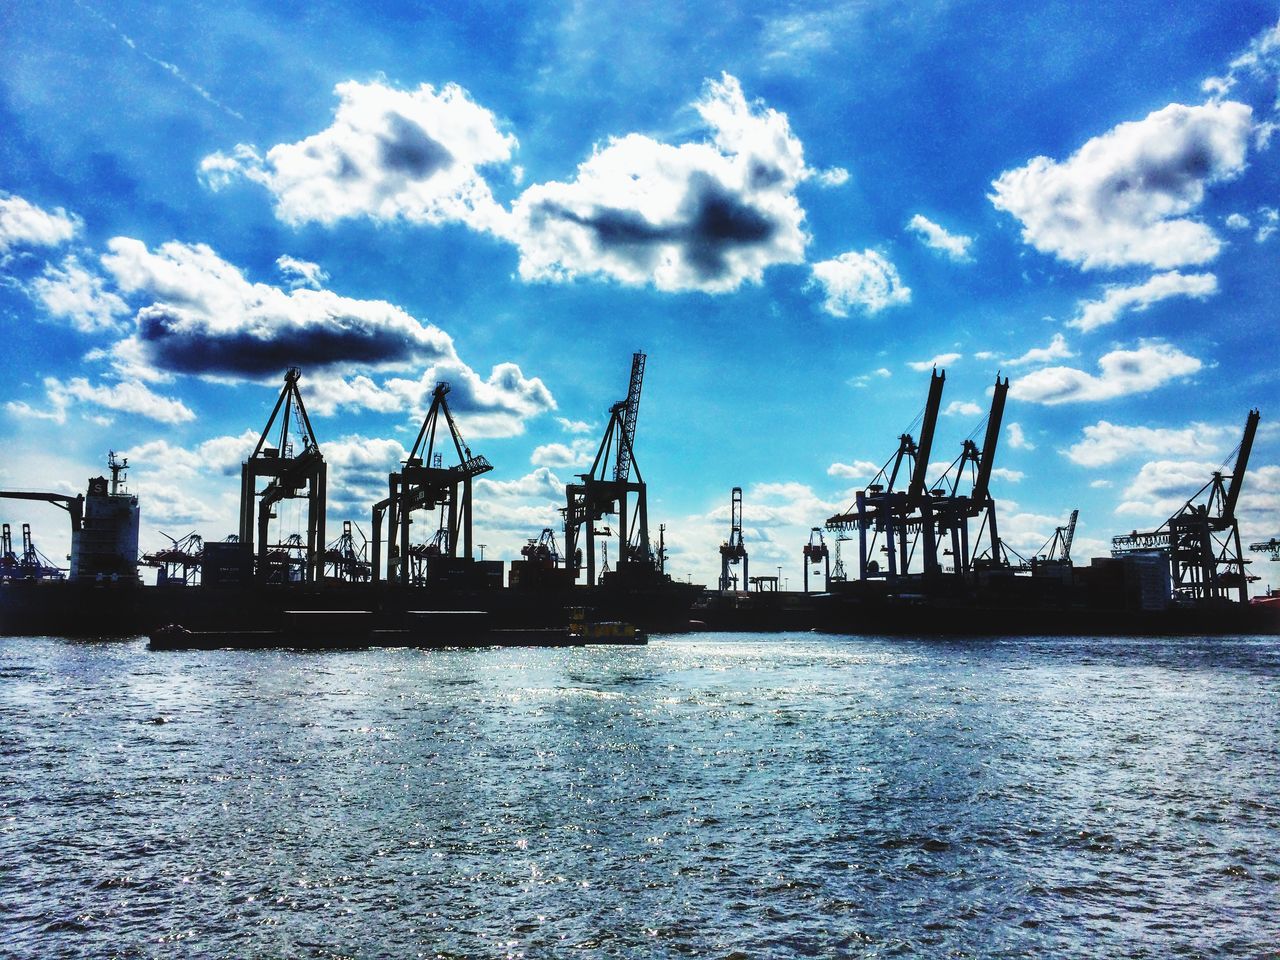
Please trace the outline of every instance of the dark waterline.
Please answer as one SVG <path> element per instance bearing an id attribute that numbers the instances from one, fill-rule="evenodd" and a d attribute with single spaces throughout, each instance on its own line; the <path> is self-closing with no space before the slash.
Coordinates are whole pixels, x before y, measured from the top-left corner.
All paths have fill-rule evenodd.
<path id="1" fill-rule="evenodd" d="M 592 957 L 989 956 L 1275 956 L 1280 937 L 1280 642 L 1273 638 L 921 641 L 855 637 L 717 635 L 659 637 L 641 649 L 148 653 L 142 641 L 81 643 L 40 638 L 0 639 L 0 956 Z"/>

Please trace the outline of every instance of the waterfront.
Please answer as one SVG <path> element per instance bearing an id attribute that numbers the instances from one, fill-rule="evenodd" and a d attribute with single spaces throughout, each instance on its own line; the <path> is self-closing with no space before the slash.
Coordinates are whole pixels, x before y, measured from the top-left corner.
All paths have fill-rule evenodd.
<path id="1" fill-rule="evenodd" d="M 1280 882 L 1280 643 L 1273 638 L 921 641 L 797 634 L 749 635 L 657 637 L 643 649 L 148 653 L 142 641 L 79 643 L 39 638 L 0 639 L 0 939 L 14 956 L 435 956 L 1264 956 L 1280 941 L 1274 905 Z"/>

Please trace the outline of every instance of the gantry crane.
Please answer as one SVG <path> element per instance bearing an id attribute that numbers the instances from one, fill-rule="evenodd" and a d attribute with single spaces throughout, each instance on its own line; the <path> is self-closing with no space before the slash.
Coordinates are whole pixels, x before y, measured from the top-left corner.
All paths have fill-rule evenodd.
<path id="1" fill-rule="evenodd" d="M 610 406 L 608 424 L 589 473 L 578 474 L 580 482 L 567 485 L 564 518 L 565 561 L 575 581 L 582 566 L 582 541 L 586 549 L 585 562 L 588 586 L 597 583 L 595 539 L 599 535 L 613 535 L 596 529 L 595 523 L 607 515 L 616 515 L 617 555 L 615 569 L 619 578 L 657 570 L 649 539 L 646 487 L 635 459 L 634 442 L 646 357 L 638 351 L 633 357 L 627 398 Z"/>
<path id="2" fill-rule="evenodd" d="M 0 580 L 63 580 L 67 571 L 56 566 L 35 547 L 29 523 L 22 523 L 22 553 L 20 557 L 14 552 L 10 525 L 6 523 L 0 527 Z"/>
<path id="3" fill-rule="evenodd" d="M 932 485 L 925 483 L 945 378 L 945 371 L 933 370 L 927 401 L 920 417 L 920 440 L 917 444 L 909 431 L 899 436 L 899 447 L 864 490 L 858 492 L 851 510 L 827 519 L 827 530 L 858 533 L 859 579 L 884 579 L 891 582 L 907 574 L 918 552 L 921 570 L 927 578 L 942 574 L 939 551 L 954 556 L 953 572 L 967 576 L 978 564 L 998 565 L 1002 560 L 995 506 L 989 487 L 1009 383 L 997 376 L 981 449 L 971 438 L 964 440 L 960 455 Z M 871 556 L 882 536 L 885 567 Z M 905 469 L 910 478 L 905 490 L 896 487 Z M 986 561 L 976 549 L 985 539 L 988 544 Z M 970 538 L 970 523 L 980 518 L 977 534 Z M 966 478 L 973 482 L 968 492 L 960 489 Z"/>
<path id="4" fill-rule="evenodd" d="M 733 487 L 731 494 L 731 528 L 728 540 L 721 544 L 719 549 L 722 567 L 719 585 L 720 591 L 728 591 L 736 588 L 738 581 L 736 574 L 731 576 L 730 567 L 742 563 L 742 582 L 745 588 L 749 581 L 748 553 L 743 542 L 742 497 L 742 487 Z"/>
<path id="5" fill-rule="evenodd" d="M 441 381 L 434 388 L 431 404 L 415 441 L 401 469 L 388 475 L 389 497 L 373 506 L 373 578 L 379 579 L 381 562 L 380 552 L 383 515 L 388 515 L 387 550 L 387 579 L 404 585 L 424 580 L 423 563 L 424 558 L 438 557 L 470 563 L 473 558 L 472 484 L 475 478 L 494 469 L 485 457 L 473 454 L 463 439 L 448 405 L 449 383 Z M 416 547 L 409 541 L 413 512 L 437 508 L 441 511 L 440 524 L 429 543 Z M 442 417 L 458 463 L 446 467 L 436 444 Z M 444 449 L 447 443 L 440 437 L 439 448 Z"/>
<path id="6" fill-rule="evenodd" d="M 1228 598 L 1230 591 L 1237 591 L 1240 602 L 1247 602 L 1247 584 L 1251 579 L 1244 568 L 1250 561 L 1243 556 L 1235 510 L 1260 417 L 1258 409 L 1248 413 L 1242 440 L 1234 452 L 1235 462 L 1229 474 L 1221 470 L 1213 473 L 1209 481 L 1174 514 L 1154 531 L 1132 533 L 1112 538 L 1112 556 L 1134 553 L 1161 552 L 1168 558 L 1173 589 L 1176 593 L 1194 600 Z"/>
<path id="7" fill-rule="evenodd" d="M 1078 518 L 1079 509 L 1073 509 L 1067 524 L 1056 528 L 1054 533 L 1037 553 L 1036 560 L 1040 562 L 1054 562 L 1067 563 L 1071 561 L 1070 553 Z"/>
<path id="8" fill-rule="evenodd" d="M 808 543 L 803 547 L 804 592 L 809 593 L 810 566 L 824 565 L 824 590 L 831 580 L 829 552 L 820 527 L 812 527 Z"/>
<path id="9" fill-rule="evenodd" d="M 170 546 L 161 550 L 144 554 L 141 559 L 141 565 L 157 567 L 157 585 L 189 586 L 194 585 L 199 574 L 203 560 L 203 538 L 194 531 L 181 538 L 175 538 L 161 531 L 159 534 L 170 541 Z"/>
<path id="10" fill-rule="evenodd" d="M 346 519 L 343 523 L 342 534 L 326 547 L 323 557 L 325 579 L 347 582 L 365 582 L 371 578 L 371 566 L 368 560 L 368 540 L 357 525 Z"/>
<path id="11" fill-rule="evenodd" d="M 285 500 L 304 498 L 307 502 L 307 523 L 305 539 L 301 541 L 301 563 L 297 574 L 304 582 L 314 582 L 322 572 L 321 556 L 325 534 L 326 489 L 327 468 L 312 429 L 298 386 L 301 370 L 292 366 L 286 372 L 280 395 L 252 454 L 242 465 L 239 542 L 243 551 L 250 556 L 256 554 L 256 576 L 260 581 L 288 582 L 294 574 L 268 559 L 289 553 L 283 542 L 270 543 L 270 521 L 277 518 L 276 505 Z M 268 444 L 278 417 L 279 423 L 273 446 Z M 268 483 L 259 491 L 257 482 L 265 477 Z"/>
<path id="12" fill-rule="evenodd" d="M 1258 553 L 1269 554 L 1270 561 L 1280 561 L 1280 538 L 1273 537 L 1270 540 L 1262 542 L 1256 542 L 1250 545 L 1250 551 Z"/>
<path id="13" fill-rule="evenodd" d="M 898 450 L 880 469 L 865 489 L 856 492 L 854 505 L 844 513 L 830 517 L 826 522 L 827 529 L 836 532 L 857 531 L 859 547 L 859 579 L 883 578 L 891 581 L 907 573 L 913 550 L 912 534 L 921 531 L 920 508 L 926 494 L 925 479 L 946 374 L 935 369 L 932 373 L 927 401 L 921 419 L 920 439 L 918 443 L 909 431 L 900 435 Z M 886 556 L 886 569 L 870 556 L 881 534 Z M 905 491 L 896 487 L 905 467 L 909 477 Z M 930 571 L 930 556 L 936 564 L 935 551 L 925 550 L 926 573 Z"/>

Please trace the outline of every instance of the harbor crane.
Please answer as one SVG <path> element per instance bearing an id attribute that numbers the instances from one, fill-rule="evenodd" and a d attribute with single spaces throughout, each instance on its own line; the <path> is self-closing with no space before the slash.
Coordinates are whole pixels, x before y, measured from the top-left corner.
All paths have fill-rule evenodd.
<path id="1" fill-rule="evenodd" d="M 635 458 L 634 443 L 646 357 L 641 351 L 633 355 L 627 398 L 610 406 L 608 423 L 590 470 L 578 476 L 579 482 L 567 485 L 564 515 L 565 560 L 575 582 L 582 565 L 582 549 L 584 545 L 587 583 L 594 586 L 598 578 L 595 541 L 600 532 L 594 524 L 606 516 L 616 516 L 617 550 L 614 575 L 622 579 L 657 571 L 649 537 L 646 486 Z"/>
<path id="2" fill-rule="evenodd" d="M 291 573 L 270 560 L 289 553 L 284 540 L 273 544 L 270 540 L 270 521 L 277 518 L 277 504 L 289 499 L 304 499 L 308 502 L 306 534 L 300 545 L 301 561 L 297 571 L 302 581 L 312 583 L 321 575 L 325 524 L 327 467 L 312 429 L 298 386 L 300 369 L 291 366 L 286 372 L 281 392 L 251 456 L 242 465 L 239 541 L 242 550 L 252 557 L 256 551 L 256 577 L 264 582 L 289 582 Z M 258 484 L 263 478 L 269 482 L 259 491 Z M 278 421 L 278 431 L 272 444 L 272 432 Z"/>
<path id="3" fill-rule="evenodd" d="M 373 579 L 377 581 L 381 564 L 380 553 L 383 515 L 387 514 L 387 578 L 407 587 L 414 579 L 422 581 L 422 559 L 429 557 L 438 557 L 470 564 L 473 558 L 473 480 L 494 468 L 484 456 L 474 455 L 463 439 L 448 405 L 449 383 L 440 380 L 433 390 L 432 401 L 416 439 L 401 469 L 388 475 L 389 496 L 373 507 Z M 410 527 L 414 511 L 441 509 L 441 521 L 436 533 L 428 544 L 415 547 L 410 541 Z M 458 463 L 445 467 L 443 463 L 449 441 Z M 439 435 L 442 425 L 447 428 L 448 441 Z"/>
<path id="4" fill-rule="evenodd" d="M 1067 524 L 1056 528 L 1054 533 L 1036 554 L 1036 563 L 1055 562 L 1066 564 L 1071 562 L 1070 553 L 1079 514 L 1078 509 L 1073 509 Z"/>
<path id="5" fill-rule="evenodd" d="M 342 534 L 326 547 L 323 557 L 325 579 L 347 582 L 365 582 L 371 579 L 371 566 L 368 560 L 368 541 L 360 527 L 349 520 L 344 520 Z"/>
<path id="6" fill-rule="evenodd" d="M 898 449 L 863 490 L 857 492 L 853 508 L 826 521 L 828 531 L 857 533 L 860 580 L 881 579 L 891 583 L 908 573 L 918 551 L 924 577 L 931 578 L 942 574 L 938 550 L 954 556 L 953 572 L 965 576 L 981 565 L 998 565 L 1002 556 L 990 483 L 1009 383 L 997 375 L 981 449 L 970 437 L 963 442 L 961 453 L 934 484 L 925 483 L 945 379 L 945 371 L 932 371 L 927 400 L 920 421 L 919 442 L 908 432 L 900 435 Z M 986 561 L 976 549 L 985 539 L 989 544 Z M 886 559 L 883 568 L 874 554 L 878 544 Z M 980 520 L 976 535 L 970 537 L 970 523 Z M 973 481 L 970 489 L 963 493 L 960 486 L 965 479 Z M 905 490 L 898 485 L 904 474 L 909 477 Z"/>
<path id="7" fill-rule="evenodd" d="M 810 567 L 824 566 L 824 588 L 830 582 L 831 576 L 829 551 L 819 527 L 812 527 L 808 543 L 803 547 L 804 592 L 809 593 Z"/>
<path id="8" fill-rule="evenodd" d="M 170 541 L 170 546 L 157 551 L 145 553 L 141 559 L 140 564 L 157 568 L 157 585 L 178 585 L 187 586 L 194 585 L 199 574 L 203 560 L 203 538 L 193 531 L 181 538 L 175 538 L 161 531 L 159 534 Z"/>
<path id="9" fill-rule="evenodd" d="M 1244 569 L 1250 561 L 1243 556 L 1235 510 L 1260 417 L 1259 410 L 1249 411 L 1241 441 L 1234 451 L 1234 465 L 1229 473 L 1219 469 L 1185 504 L 1154 531 L 1132 533 L 1112 538 L 1112 556 L 1122 556 L 1127 553 L 1162 553 L 1168 558 L 1173 589 L 1178 594 L 1195 600 L 1228 599 L 1231 591 L 1236 591 L 1240 602 L 1247 603 L 1247 585 L 1253 578 Z"/>
<path id="10" fill-rule="evenodd" d="M 0 526 L 0 580 L 65 580 L 65 570 L 56 566 L 35 547 L 29 523 L 22 523 L 22 554 L 20 558 L 14 551 L 10 524 L 6 523 Z"/>
<path id="11" fill-rule="evenodd" d="M 858 491 L 852 509 L 827 519 L 826 528 L 834 532 L 856 531 L 858 537 L 860 579 L 882 578 L 891 581 L 907 573 L 914 547 L 912 535 L 922 529 L 917 515 L 925 490 L 925 480 L 946 374 L 935 369 L 931 375 L 928 397 L 922 416 L 918 443 L 909 431 L 900 435 L 898 449 L 877 473 L 865 489 Z M 870 556 L 882 534 L 886 569 Z M 904 474 L 909 477 L 905 490 L 898 487 L 899 480 Z M 932 551 L 926 551 L 926 564 Z"/>
<path id="12" fill-rule="evenodd" d="M 1273 537 L 1270 540 L 1262 542 L 1256 542 L 1250 545 L 1250 551 L 1257 553 L 1269 554 L 1269 560 L 1280 562 L 1280 538 Z"/>
<path id="13" fill-rule="evenodd" d="M 731 492 L 731 528 L 728 540 L 721 544 L 719 550 L 721 558 L 721 574 L 718 588 L 722 591 L 735 590 L 738 581 L 736 574 L 731 575 L 730 567 L 742 562 L 742 582 L 745 587 L 749 582 L 749 567 L 748 554 L 743 541 L 742 502 L 742 488 L 734 486 Z"/>

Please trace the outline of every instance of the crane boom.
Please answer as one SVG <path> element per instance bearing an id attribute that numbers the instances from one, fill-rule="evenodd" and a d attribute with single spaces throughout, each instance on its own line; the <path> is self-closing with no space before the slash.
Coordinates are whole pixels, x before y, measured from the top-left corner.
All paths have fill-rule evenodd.
<path id="1" fill-rule="evenodd" d="M 940 373 L 935 369 L 932 375 L 914 466 L 907 495 L 912 498 L 920 498 L 924 493 L 929 460 L 945 379 L 945 371 Z"/>
<path id="2" fill-rule="evenodd" d="M 633 457 L 633 444 L 636 428 L 646 356 L 643 352 L 636 352 L 633 356 L 628 395 L 623 409 L 622 436 L 618 447 L 614 475 L 614 479 L 625 482 L 629 480 Z"/>
<path id="3" fill-rule="evenodd" d="M 990 479 L 994 463 L 994 458 L 998 443 L 1007 393 L 1009 389 L 1009 381 L 1007 377 L 1002 381 L 997 374 L 985 435 L 972 496 L 974 501 L 985 501 L 988 496 Z"/>
<path id="4" fill-rule="evenodd" d="M 1248 462 L 1254 438 L 1260 418 L 1260 412 L 1256 409 L 1250 411 L 1247 418 L 1245 429 L 1222 508 L 1222 520 L 1227 521 L 1234 519 L 1234 511 Z"/>
<path id="5" fill-rule="evenodd" d="M 1070 551 L 1077 523 L 1079 510 L 1073 509 L 1066 529 L 1062 541 L 1062 560 L 1066 561 L 1070 560 Z"/>

